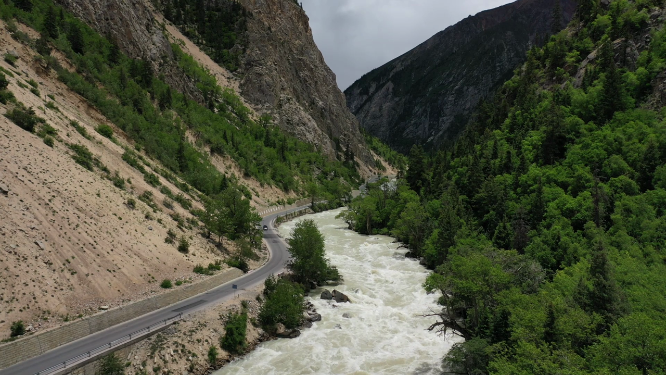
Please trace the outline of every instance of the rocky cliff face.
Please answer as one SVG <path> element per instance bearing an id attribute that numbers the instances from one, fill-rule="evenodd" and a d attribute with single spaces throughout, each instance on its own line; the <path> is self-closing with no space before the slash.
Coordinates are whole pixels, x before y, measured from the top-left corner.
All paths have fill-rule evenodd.
<path id="1" fill-rule="evenodd" d="M 247 20 L 248 45 L 242 58 L 240 70 L 243 78 L 241 83 L 242 95 L 260 111 L 272 114 L 281 128 L 319 147 L 321 151 L 332 157 L 336 154 L 336 139 L 344 149 L 350 144 L 356 156 L 366 163 L 371 162 L 371 157 L 365 146 L 357 121 L 346 107 L 345 98 L 337 86 L 335 75 L 326 64 L 313 39 L 308 18 L 303 10 L 293 0 L 241 0 L 251 16 Z"/>
<path id="2" fill-rule="evenodd" d="M 157 22 L 152 8 L 143 0 L 55 0 L 61 5 L 86 22 L 100 33 L 117 43 L 121 50 L 132 58 L 150 61 L 154 69 L 164 75 L 166 82 L 199 102 L 203 102 L 203 96 L 197 88 L 196 83 L 180 72 L 174 58 L 170 43 Z"/>
<path id="3" fill-rule="evenodd" d="M 399 151 L 406 152 L 414 144 L 423 144 L 430 147 L 435 147 L 443 142 L 456 136 L 467 121 L 472 111 L 480 100 L 490 94 L 496 86 L 510 77 L 514 69 L 522 63 L 529 48 L 538 43 L 551 31 L 554 9 L 552 0 L 521 0 L 495 9 L 482 12 L 442 31 L 407 53 L 363 76 L 345 91 L 348 106 L 365 129 Z M 562 28 L 571 18 L 576 8 L 576 0 L 561 0 Z"/>
<path id="4" fill-rule="evenodd" d="M 348 144 L 361 163 L 369 165 L 373 160 L 364 143 L 357 120 L 347 108 L 344 95 L 337 86 L 334 74 L 326 64 L 313 39 L 308 19 L 301 7 L 291 0 L 242 0 L 241 4 L 246 10 L 246 34 L 241 38 L 244 45 L 236 48 L 245 50 L 240 57 L 237 75 L 240 79 L 240 95 L 260 114 L 266 113 L 272 115 L 278 126 L 301 139 L 313 144 L 322 152 L 332 158 L 338 157 Z M 163 19 L 154 13 L 164 5 L 159 2 L 156 10 L 145 0 L 57 0 L 63 5 L 104 35 L 108 35 L 119 44 L 122 50 L 132 57 L 151 61 L 155 69 L 166 78 L 167 82 L 201 102 L 202 96 L 195 84 L 179 73 L 170 45 L 158 22 Z"/>

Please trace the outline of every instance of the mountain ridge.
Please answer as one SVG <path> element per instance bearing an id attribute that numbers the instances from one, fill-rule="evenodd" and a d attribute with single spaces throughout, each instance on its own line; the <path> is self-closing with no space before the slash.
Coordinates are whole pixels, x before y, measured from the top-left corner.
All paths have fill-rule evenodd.
<path id="1" fill-rule="evenodd" d="M 433 148 L 456 135 L 462 127 L 479 101 L 490 94 L 495 87 L 512 74 L 514 68 L 524 60 L 525 52 L 533 45 L 539 44 L 539 39 L 551 30 L 552 2 L 544 0 L 522 0 L 479 13 L 441 31 L 403 55 L 366 74 L 345 90 L 348 106 L 358 119 L 364 129 L 401 152 L 406 152 L 412 144 L 426 144 Z M 575 7 L 574 0 L 562 1 L 562 28 L 573 14 Z"/>

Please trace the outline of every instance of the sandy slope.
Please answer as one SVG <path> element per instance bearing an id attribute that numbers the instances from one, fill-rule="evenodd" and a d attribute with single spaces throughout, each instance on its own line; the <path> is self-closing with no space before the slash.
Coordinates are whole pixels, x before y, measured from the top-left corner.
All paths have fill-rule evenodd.
<path id="1" fill-rule="evenodd" d="M 0 339 L 8 336 L 11 322 L 22 319 L 38 330 L 61 323 L 67 314 L 71 317 L 96 311 L 100 305 L 114 306 L 161 291 L 159 284 L 163 279 L 197 279 L 191 268 L 197 264 L 206 264 L 229 255 L 201 237 L 196 229 L 180 230 L 169 214 L 175 212 L 186 218 L 192 216 L 174 203 L 174 211 L 163 206 L 164 195 L 144 182 L 142 175 L 122 160 L 123 145 L 131 147 L 124 139 L 122 132 L 114 127 L 118 145 L 96 133 L 94 129 L 99 123 L 113 125 L 79 96 L 71 92 L 50 73 L 44 72 L 33 60 L 34 52 L 12 39 L 0 21 L 0 54 L 10 51 L 18 52 L 20 59 L 14 68 L 0 60 L 0 66 L 15 73 L 9 78 L 11 90 L 20 102 L 33 109 L 59 132 L 54 148 L 50 148 L 37 136 L 21 129 L 4 116 L 0 116 L 0 182 L 11 190 L 8 196 L 0 195 Z M 111 170 L 130 181 L 123 190 L 117 188 L 99 172 L 87 171 L 73 161 L 65 142 L 85 145 Z M 169 229 L 188 239 L 191 245 L 189 255 L 179 253 L 174 245 L 166 244 L 164 240 Z M 159 209 L 154 211 L 136 198 L 146 190 L 151 191 Z M 84 138 L 69 125 L 73 119 L 86 128 L 91 140 Z M 39 96 L 31 93 L 27 84 L 31 78 L 39 83 Z M 130 197 L 136 200 L 136 209 L 130 209 L 125 203 Z M 46 95 L 52 95 L 57 110 L 46 108 L 45 103 L 53 100 Z M 161 177 L 161 182 L 175 193 L 180 191 Z M 0 114 L 4 114 L 9 107 L 0 105 Z M 266 198 L 280 194 L 266 192 Z"/>

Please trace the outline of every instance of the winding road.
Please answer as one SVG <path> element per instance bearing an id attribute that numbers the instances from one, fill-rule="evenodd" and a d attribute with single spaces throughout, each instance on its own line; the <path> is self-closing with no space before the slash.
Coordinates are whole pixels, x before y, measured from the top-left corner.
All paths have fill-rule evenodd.
<path id="1" fill-rule="evenodd" d="M 78 340 L 61 346 L 31 359 L 14 365 L 0 371 L 0 375 L 32 375 L 75 357 L 86 353 L 90 350 L 122 338 L 145 327 L 153 325 L 182 313 L 186 315 L 225 301 L 234 297 L 236 291 L 232 286 L 237 285 L 238 290 L 249 289 L 263 282 L 270 274 L 277 274 L 283 271 L 289 256 L 286 243 L 278 235 L 273 224 L 277 216 L 309 207 L 302 206 L 290 210 L 274 213 L 263 218 L 261 225 L 270 228 L 264 232 L 264 238 L 270 253 L 269 261 L 262 267 L 236 279 L 219 286 L 206 292 L 172 305 L 120 324 Z"/>

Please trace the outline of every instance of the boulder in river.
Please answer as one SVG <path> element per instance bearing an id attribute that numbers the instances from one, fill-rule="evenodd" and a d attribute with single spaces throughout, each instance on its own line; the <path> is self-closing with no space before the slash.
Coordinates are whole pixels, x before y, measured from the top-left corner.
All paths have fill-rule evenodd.
<path id="1" fill-rule="evenodd" d="M 321 294 L 320 298 L 322 299 L 329 300 L 333 299 L 333 295 L 332 294 L 328 289 L 324 289 Z"/>
<path id="2" fill-rule="evenodd" d="M 276 337 L 281 338 L 294 338 L 299 337 L 301 333 L 300 330 L 296 329 L 287 329 L 283 324 L 279 323 L 276 328 Z"/>
<path id="3" fill-rule="evenodd" d="M 322 320 L 322 316 L 320 314 L 316 313 L 312 314 L 309 314 L 309 321 L 314 322 L 320 321 Z"/>
<path id="4" fill-rule="evenodd" d="M 336 290 L 333 290 L 332 295 L 334 300 L 338 303 L 351 302 L 351 301 L 348 296 Z"/>

